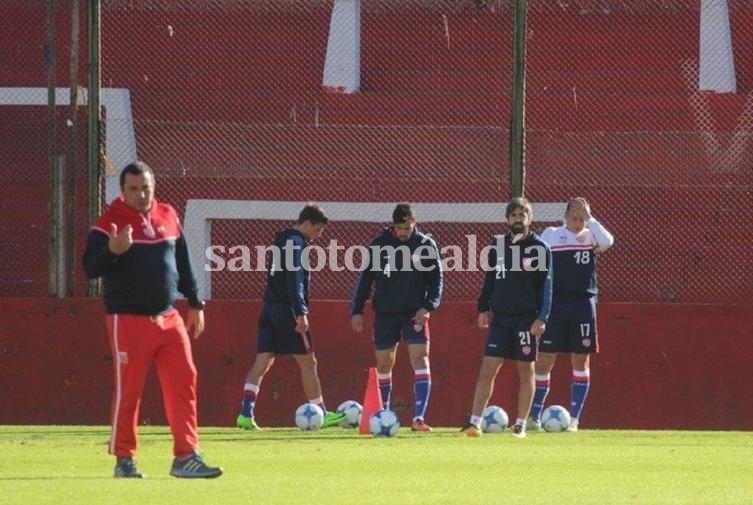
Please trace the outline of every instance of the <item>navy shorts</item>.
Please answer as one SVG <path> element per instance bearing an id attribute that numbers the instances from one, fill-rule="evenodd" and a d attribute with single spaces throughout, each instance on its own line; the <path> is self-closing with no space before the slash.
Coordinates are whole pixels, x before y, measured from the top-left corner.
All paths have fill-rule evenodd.
<path id="1" fill-rule="evenodd" d="M 313 342 L 310 330 L 303 334 L 295 332 L 296 322 L 295 313 L 289 305 L 284 303 L 263 303 L 258 325 L 257 353 L 272 353 L 278 355 L 308 354 L 313 352 Z"/>
<path id="2" fill-rule="evenodd" d="M 579 300 L 557 301 L 553 302 L 552 307 L 545 331 L 540 340 L 539 347 L 540 352 L 554 353 L 563 352 L 586 354 L 598 352 L 597 324 L 596 315 L 596 304 L 593 298 Z"/>
<path id="3" fill-rule="evenodd" d="M 536 338 L 530 334 L 531 325 L 536 319 L 536 314 L 508 316 L 496 314 L 493 318 L 489 326 L 483 355 L 493 357 L 512 359 L 518 361 L 531 362 L 535 361 L 537 353 Z"/>
<path id="4" fill-rule="evenodd" d="M 373 330 L 373 337 L 374 345 L 376 350 L 386 350 L 395 347 L 402 340 L 409 344 L 428 344 L 430 340 L 430 333 L 428 321 L 421 325 L 416 325 L 412 320 L 414 313 L 409 313 L 405 314 L 385 315 L 376 314 Z"/>

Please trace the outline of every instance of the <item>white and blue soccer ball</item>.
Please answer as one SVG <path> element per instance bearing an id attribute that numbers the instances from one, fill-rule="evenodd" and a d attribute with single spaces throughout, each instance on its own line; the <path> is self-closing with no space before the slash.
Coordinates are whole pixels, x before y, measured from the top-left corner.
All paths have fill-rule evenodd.
<path id="1" fill-rule="evenodd" d="M 546 432 L 562 432 L 566 430 L 570 423 L 570 416 L 568 410 L 559 405 L 551 405 L 544 410 L 541 420 L 542 426 Z"/>
<path id="2" fill-rule="evenodd" d="M 390 410 L 378 410 L 371 415 L 369 421 L 369 428 L 371 433 L 376 437 L 394 437 L 398 431 L 400 424 L 396 414 Z"/>
<path id="3" fill-rule="evenodd" d="M 303 431 L 309 431 L 318 430 L 322 426 L 324 418 L 324 412 L 319 406 L 311 403 L 306 403 L 298 407 L 295 413 L 295 422 L 297 427 Z"/>
<path id="4" fill-rule="evenodd" d="M 336 412 L 339 413 L 343 413 L 347 416 L 340 423 L 341 428 L 354 428 L 359 426 L 360 424 L 363 411 L 361 404 L 353 400 L 348 400 L 338 405 Z"/>
<path id="5" fill-rule="evenodd" d="M 490 405 L 485 408 L 482 415 L 481 428 L 484 433 L 499 433 L 504 432 L 507 427 L 509 421 L 508 414 L 500 406 Z"/>

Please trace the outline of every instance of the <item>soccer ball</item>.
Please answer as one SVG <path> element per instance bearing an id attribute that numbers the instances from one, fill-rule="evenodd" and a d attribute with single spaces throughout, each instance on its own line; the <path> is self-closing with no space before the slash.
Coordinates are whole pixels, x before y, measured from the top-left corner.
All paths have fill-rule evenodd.
<path id="1" fill-rule="evenodd" d="M 324 412 L 319 406 L 310 403 L 306 403 L 297 408 L 295 415 L 295 422 L 298 428 L 304 431 L 309 431 L 318 430 L 322 426 L 324 418 Z"/>
<path id="2" fill-rule="evenodd" d="M 393 437 L 397 432 L 400 426 L 399 421 L 395 413 L 390 410 L 378 410 L 371 415 L 369 421 L 369 428 L 371 433 L 376 437 Z"/>
<path id="3" fill-rule="evenodd" d="M 347 400 L 339 405 L 336 411 L 338 413 L 344 413 L 347 417 L 339 423 L 342 428 L 354 428 L 359 426 L 364 408 L 357 401 L 351 400 Z"/>
<path id="4" fill-rule="evenodd" d="M 492 405 L 485 408 L 482 415 L 481 428 L 484 433 L 499 433 L 505 431 L 509 420 L 507 413 L 500 407 L 495 405 L 494 405 Z"/>
<path id="5" fill-rule="evenodd" d="M 543 428 L 548 432 L 561 432 L 566 430 L 570 422 L 570 416 L 568 411 L 563 407 L 559 405 L 551 405 L 544 410 L 541 421 Z"/>

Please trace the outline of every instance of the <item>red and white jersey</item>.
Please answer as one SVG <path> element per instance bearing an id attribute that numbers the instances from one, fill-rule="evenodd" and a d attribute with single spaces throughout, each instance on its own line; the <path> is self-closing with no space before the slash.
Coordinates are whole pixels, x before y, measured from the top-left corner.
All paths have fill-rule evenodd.
<path id="1" fill-rule="evenodd" d="M 594 297 L 597 293 L 597 282 L 596 255 L 610 248 L 614 242 L 612 234 L 608 231 L 596 219 L 590 218 L 586 228 L 576 235 L 564 226 L 546 228 L 540 238 L 550 246 L 552 252 L 554 285 L 553 292 L 553 299 L 573 299 Z"/>
<path id="2" fill-rule="evenodd" d="M 114 200 L 107 211 L 95 222 L 89 234 L 83 261 L 89 279 L 104 277 L 104 299 L 107 313 L 155 315 L 169 311 L 180 292 L 193 304 L 198 303 L 197 287 L 188 256 L 187 246 L 181 230 L 179 220 L 173 207 L 165 203 L 154 201 L 148 212 L 142 213 L 128 207 L 121 197 Z M 108 246 L 112 223 L 119 231 L 130 225 L 132 229 L 132 245 L 127 251 L 117 256 L 110 251 Z"/>

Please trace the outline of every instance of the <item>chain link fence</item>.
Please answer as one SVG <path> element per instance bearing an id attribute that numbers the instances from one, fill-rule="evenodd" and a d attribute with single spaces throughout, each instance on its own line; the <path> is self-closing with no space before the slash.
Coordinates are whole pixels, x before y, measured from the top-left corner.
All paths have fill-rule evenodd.
<path id="1" fill-rule="evenodd" d="M 85 110 L 86 90 L 77 84 L 86 81 L 86 9 L 71 1 L 8 0 L 0 3 L 0 17 L 3 21 L 0 37 L 0 155 L 3 160 L 4 191 L 0 204 L 0 231 L 3 237 L 3 246 L 0 250 L 0 296 L 44 296 L 55 293 L 59 296 L 82 295 L 86 293 L 86 282 L 74 256 L 80 253 L 81 241 L 88 228 L 86 206 L 86 121 Z"/>
<path id="2" fill-rule="evenodd" d="M 749 227 L 751 206 L 753 108 L 753 59 L 746 49 L 753 37 L 753 5 L 749 2 L 708 0 L 700 1 L 556 1 L 532 0 L 528 3 L 527 99 L 527 195 L 536 201 L 580 193 L 592 201 L 595 215 L 616 234 L 616 247 L 604 257 L 599 270 L 603 300 L 626 302 L 739 302 L 751 294 L 751 254 L 743 248 L 725 246 L 726 239 Z"/>
<path id="3" fill-rule="evenodd" d="M 389 221 L 392 204 L 403 201 L 415 202 L 420 227 L 433 235 L 447 255 L 461 253 L 464 270 L 502 227 L 505 200 L 509 199 L 513 0 L 350 0 L 191 0 L 172 2 L 152 0 L 102 0 L 102 78 L 107 160 L 102 184 L 103 202 L 117 196 L 117 168 L 137 157 L 152 165 L 158 173 L 158 197 L 173 204 L 184 217 L 196 265 L 212 264 L 200 253 L 214 245 L 228 268 L 198 274 L 212 298 L 248 299 L 262 296 L 265 274 L 256 253 L 311 200 L 323 202 L 335 219 L 317 244 L 326 249 L 336 239 L 335 264 L 343 266 L 348 246 L 364 245 Z M 601 302 L 735 303 L 753 296 L 751 253 L 722 241 L 752 220 L 750 199 L 753 66 L 753 5 L 743 1 L 528 0 L 526 36 L 526 196 L 536 203 L 535 230 L 558 223 L 566 199 L 579 194 L 591 200 L 595 216 L 614 233 L 617 243 L 600 265 Z M 45 102 L 40 106 L 36 134 L 23 130 L 25 109 L 0 105 L 4 155 L 12 160 L 7 177 L 29 194 L 22 198 L 40 214 L 39 229 L 47 229 L 47 167 Z M 2 64 L 2 86 L 45 86 L 40 50 L 28 51 L 31 29 L 43 45 L 41 18 L 27 12 L 45 13 L 46 1 L 4 2 L 2 10 L 18 19 L 18 33 L 1 49 L 19 65 Z M 351 94 L 323 84 L 336 9 L 357 6 L 358 64 L 358 91 Z M 312 297 L 348 300 L 357 273 L 326 268 L 313 274 Z M 444 300 L 474 300 L 478 293 L 482 272 L 449 269 Z M 4 295 L 14 294 L 18 281 L 3 275 Z M 727 62 L 731 54 L 734 92 L 717 88 L 729 84 Z M 44 270 L 48 251 L 42 243 L 37 273 Z M 3 210 L 3 226 L 11 226 L 16 210 Z M 24 295 L 46 295 L 44 283 Z M 24 163 L 23 146 L 29 146 L 32 168 Z M 3 266 L 19 258 L 5 250 Z M 20 235 L 39 238 L 23 223 Z M 250 251 L 246 265 L 240 257 L 244 247 Z"/>

